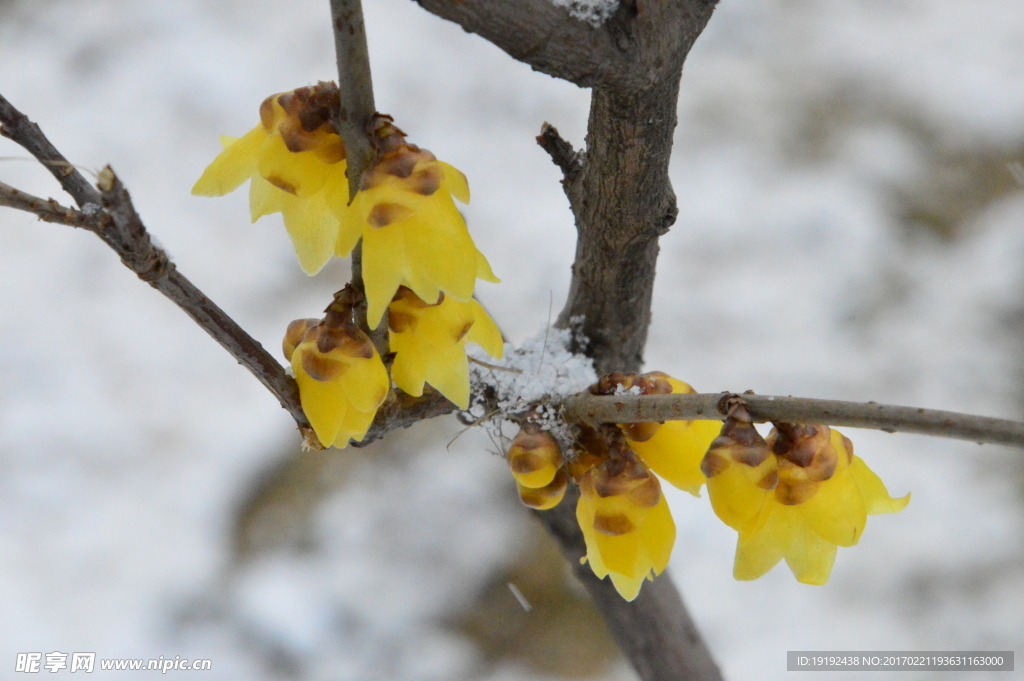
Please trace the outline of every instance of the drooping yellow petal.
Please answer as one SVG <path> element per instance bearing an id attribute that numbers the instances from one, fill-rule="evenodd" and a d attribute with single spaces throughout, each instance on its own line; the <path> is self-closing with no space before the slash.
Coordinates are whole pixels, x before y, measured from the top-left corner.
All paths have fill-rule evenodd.
<path id="1" fill-rule="evenodd" d="M 293 359 L 293 368 L 299 388 L 303 410 L 321 442 L 329 446 L 334 442 L 342 425 L 348 405 L 343 389 L 339 383 L 317 381 L 298 368 L 299 363 Z"/>
<path id="2" fill-rule="evenodd" d="M 500 279 L 496 277 L 488 261 L 482 252 L 476 249 L 476 278 L 492 283 L 501 283 Z"/>
<path id="3" fill-rule="evenodd" d="M 374 357 L 370 359 L 357 359 L 352 362 L 340 380 L 353 410 L 370 415 L 371 422 L 377 409 L 386 398 L 390 385 L 386 369 L 375 351 Z"/>
<path id="4" fill-rule="evenodd" d="M 770 457 L 756 467 L 752 467 L 731 461 L 721 472 L 707 480 L 708 491 L 714 513 L 727 525 L 740 532 L 752 533 L 768 519 L 767 511 L 774 499 L 774 491 L 764 485 L 759 486 L 758 482 L 771 475 L 777 465 L 773 457 Z"/>
<path id="5" fill-rule="evenodd" d="M 814 585 L 824 585 L 829 579 L 837 551 L 837 545 L 823 538 L 804 523 L 794 521 L 792 525 L 792 539 L 785 556 L 786 561 L 798 582 Z M 795 507 L 780 507 L 792 512 Z"/>
<path id="6" fill-rule="evenodd" d="M 481 346 L 488 354 L 496 359 L 501 359 L 503 355 L 504 343 L 500 329 L 480 303 L 472 299 L 469 303 L 472 309 L 475 321 L 467 336 L 467 340 Z"/>
<path id="7" fill-rule="evenodd" d="M 634 441 L 627 438 L 630 448 L 639 455 L 650 469 L 675 486 L 699 497 L 699 489 L 706 479 L 700 468 L 700 464 L 711 442 L 718 436 L 722 425 L 720 421 L 669 421 L 661 425 L 652 437 L 645 441 Z"/>
<path id="8" fill-rule="evenodd" d="M 470 201 L 470 191 L 468 186 L 468 182 L 465 175 L 453 166 L 443 161 L 437 161 L 444 173 L 444 184 L 454 197 L 462 203 L 467 205 Z"/>
<path id="9" fill-rule="evenodd" d="M 284 222 L 303 271 L 310 275 L 318 273 L 333 255 L 337 239 L 339 226 L 336 216 L 329 210 L 327 198 L 321 192 L 303 199 L 281 191 L 279 198 Z"/>
<path id="10" fill-rule="evenodd" d="M 790 508 L 777 504 L 772 504 L 767 519 L 756 532 L 739 532 L 734 564 L 734 579 L 745 581 L 757 579 L 764 575 L 782 560 L 792 542 L 793 530 L 793 520 Z"/>
<path id="11" fill-rule="evenodd" d="M 198 196 L 222 196 L 235 190 L 256 172 L 258 152 L 267 137 L 267 133 L 261 126 L 257 126 L 224 149 L 204 171 L 193 187 L 191 193 Z"/>
<path id="12" fill-rule="evenodd" d="M 676 535 L 676 527 L 666 500 L 663 494 L 656 505 L 649 509 L 639 530 L 642 544 L 646 552 L 646 558 L 655 574 L 661 574 L 666 568 L 670 559 Z"/>
<path id="13" fill-rule="evenodd" d="M 619 595 L 626 601 L 631 602 L 636 599 L 647 576 L 643 575 L 633 578 L 627 577 L 621 574 L 614 572 L 609 572 L 610 578 Z"/>
<path id="14" fill-rule="evenodd" d="M 255 222 L 262 216 L 283 211 L 285 197 L 289 195 L 268 182 L 257 173 L 251 179 L 250 187 L 249 202 L 251 221 Z"/>
<path id="15" fill-rule="evenodd" d="M 649 510 L 631 504 L 621 495 L 601 499 L 599 496 L 595 501 L 595 513 L 594 526 L 597 549 L 609 570 L 631 578 L 644 577 L 650 569 L 650 565 L 645 565 L 646 552 L 644 551 L 639 530 Z M 606 528 L 609 524 L 614 531 L 622 524 L 632 528 L 621 534 L 609 535 Z M 613 521 L 606 524 L 601 521 Z"/>
<path id="16" fill-rule="evenodd" d="M 336 171 L 337 164 L 324 164 L 313 151 L 290 152 L 280 134 L 269 134 L 265 139 L 258 151 L 257 170 L 261 176 L 275 186 L 300 198 L 306 198 L 320 191 L 329 176 Z"/>
<path id="17" fill-rule="evenodd" d="M 901 498 L 892 498 L 880 478 L 855 454 L 850 469 L 851 476 L 861 492 L 865 503 L 867 515 L 877 515 L 897 512 L 906 507 L 910 500 L 910 493 Z"/>
<path id="18" fill-rule="evenodd" d="M 802 515 L 806 524 L 821 537 L 827 541 L 840 546 L 853 546 L 858 542 L 866 524 L 867 514 L 862 494 L 851 475 L 849 466 L 839 465 L 831 479 L 822 482 L 816 494 L 809 500 L 795 507 Z"/>
<path id="19" fill-rule="evenodd" d="M 409 258 L 406 249 L 404 236 L 401 231 L 386 227 L 377 229 L 373 228 L 365 228 L 363 234 L 363 278 L 367 301 L 367 320 L 370 328 L 376 328 L 388 304 L 402 283 L 413 278 L 408 266 Z M 436 300 L 439 289 L 432 296 L 417 294 L 425 300 Z"/>
<path id="20" fill-rule="evenodd" d="M 352 441 L 360 441 L 365 437 L 375 417 L 375 410 L 370 412 L 363 412 L 350 407 L 345 412 L 341 422 L 340 427 L 334 441 L 329 444 L 337 448 L 345 448 Z"/>
<path id="21" fill-rule="evenodd" d="M 396 334 L 390 344 L 391 351 L 396 353 L 396 357 L 392 367 L 392 378 L 398 388 L 410 395 L 419 397 L 423 394 L 424 385 L 429 368 L 429 361 L 425 354 L 411 334 Z"/>
<path id="22" fill-rule="evenodd" d="M 469 379 L 468 362 L 465 351 L 465 339 L 455 345 L 434 355 L 431 359 L 429 368 L 425 380 L 447 398 L 462 409 L 467 409 L 469 401 Z"/>

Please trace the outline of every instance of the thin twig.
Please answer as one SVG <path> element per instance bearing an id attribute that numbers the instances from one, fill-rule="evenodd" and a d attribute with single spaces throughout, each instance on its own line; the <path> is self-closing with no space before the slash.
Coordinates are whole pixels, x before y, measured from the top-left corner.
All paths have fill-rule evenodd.
<path id="1" fill-rule="evenodd" d="M 109 167 L 100 172 L 99 192 L 53 146 L 38 127 L 0 95 L 0 122 L 3 134 L 21 145 L 47 167 L 84 211 L 72 211 L 14 190 L 5 194 L 10 200 L 4 204 L 15 203 L 16 196 L 26 197 L 23 205 L 11 206 L 39 214 L 40 207 L 47 204 L 53 212 L 68 214 L 83 227 L 90 229 L 114 250 L 129 269 L 173 301 L 272 392 L 301 428 L 310 426 L 301 408 L 296 383 L 265 349 L 177 270 L 164 251 L 155 245 L 134 208 L 127 190 Z"/>
<path id="2" fill-rule="evenodd" d="M 93 228 L 89 223 L 93 221 L 88 215 L 75 209 L 63 206 L 53 199 L 43 199 L 21 191 L 4 183 L 0 182 L 0 206 L 8 207 L 33 213 L 42 221 L 77 227 Z"/>
<path id="3" fill-rule="evenodd" d="M 467 355 L 467 359 L 471 362 L 489 369 L 519 374 L 523 373 L 521 369 L 498 366 L 475 358 L 471 356 Z"/>
<path id="4" fill-rule="evenodd" d="M 599 396 L 583 393 L 568 398 L 563 404 L 563 415 L 568 421 L 602 423 L 628 423 L 695 419 L 724 420 L 729 399 L 742 398 L 755 422 L 782 421 L 876 429 L 888 432 L 906 432 L 1024 448 L 1024 422 L 999 419 L 946 411 L 883 404 L 745 394 L 739 396 L 729 393 L 695 394 Z"/>
<path id="5" fill-rule="evenodd" d="M 572 181 L 582 168 L 579 152 L 575 151 L 570 143 L 561 137 L 557 129 L 546 122 L 542 125 L 541 134 L 536 137 L 537 142 L 550 156 L 555 164 L 562 170 L 564 177 L 563 183 Z"/>
<path id="6" fill-rule="evenodd" d="M 330 0 L 339 79 L 340 105 L 335 123 L 345 145 L 350 202 L 360 188 L 362 177 L 372 162 L 376 153 L 368 133 L 368 126 L 375 112 L 372 82 L 361 0 Z"/>
<path id="7" fill-rule="evenodd" d="M 61 185 L 75 200 L 78 205 L 83 208 L 88 204 L 99 205 L 100 200 L 99 193 L 88 181 L 48 140 L 37 125 L 31 121 L 0 94 L 0 134 L 16 142 L 28 151 L 45 167 L 51 172 Z"/>
<path id="8" fill-rule="evenodd" d="M 33 213 L 46 220 L 83 227 L 95 233 L 117 253 L 125 265 L 175 303 L 259 380 L 278 400 L 304 432 L 311 433 L 308 422 L 302 410 L 296 383 L 264 348 L 179 271 L 163 250 L 154 245 L 134 207 L 127 190 L 109 167 L 99 173 L 99 191 L 91 185 L 53 146 L 37 126 L 0 95 L 0 132 L 19 143 L 49 168 L 65 188 L 85 210 L 79 211 L 27 194 L 6 185 L 0 185 L 0 204 Z M 369 444 L 396 429 L 406 427 L 417 421 L 453 412 L 458 408 L 434 390 L 428 390 L 422 397 L 414 398 L 400 392 L 379 410 L 371 428 L 361 445 Z"/>

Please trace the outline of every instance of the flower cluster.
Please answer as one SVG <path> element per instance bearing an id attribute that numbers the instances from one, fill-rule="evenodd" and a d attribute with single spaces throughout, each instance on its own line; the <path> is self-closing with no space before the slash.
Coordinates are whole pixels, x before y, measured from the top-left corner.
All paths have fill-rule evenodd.
<path id="1" fill-rule="evenodd" d="M 705 480 L 698 464 L 722 425 L 717 421 L 677 421 L 666 423 L 621 424 L 594 429 L 584 425 L 579 428 L 572 459 L 565 462 L 553 438 L 528 422 L 514 441 L 507 458 L 524 504 L 539 509 L 551 508 L 561 501 L 569 477 L 578 483 L 580 494 L 575 513 L 586 543 L 587 553 L 584 559 L 599 578 L 609 577 L 620 594 L 629 601 L 636 598 L 645 579 L 652 579 L 666 568 L 675 539 L 675 526 L 656 473 L 674 485 L 696 494 Z M 662 394 L 695 392 L 689 385 L 658 371 L 642 375 L 617 373 L 606 376 L 589 389 L 593 394 Z"/>
<path id="2" fill-rule="evenodd" d="M 657 476 L 697 496 L 705 482 L 715 515 L 739 533 L 734 572 L 738 580 L 758 579 L 784 558 L 800 582 L 823 585 L 828 579 L 838 547 L 857 544 L 869 515 L 897 512 L 906 506 L 910 498 L 892 499 L 880 479 L 854 454 L 851 441 L 828 426 L 778 423 L 767 439 L 760 437 L 741 401 L 732 403 L 724 425 L 717 421 L 678 421 L 607 425 L 596 428 L 578 423 L 571 456 L 565 458 L 552 437 L 530 422 L 523 426 L 507 456 L 524 504 L 537 509 L 554 508 L 563 498 L 569 478 L 579 486 L 576 516 L 588 549 L 584 559 L 599 578 L 609 577 L 622 598 L 635 599 L 645 579 L 652 579 L 666 568 L 675 538 L 675 527 Z M 598 395 L 694 393 L 689 385 L 658 371 L 643 375 L 610 373 L 589 389 Z"/>
<path id="3" fill-rule="evenodd" d="M 910 495 L 894 500 L 881 481 L 854 452 L 852 442 L 834 429 L 824 426 L 777 423 L 766 440 L 760 436 L 743 411 L 728 418 L 719 437 L 712 444 L 700 466 L 707 480 L 709 497 L 717 517 L 739 533 L 733 575 L 740 580 L 757 579 L 784 559 L 799 582 L 819 585 L 828 582 L 838 546 L 850 547 L 859 541 L 869 515 L 899 512 L 909 503 Z"/>
<path id="4" fill-rule="evenodd" d="M 299 388 L 302 407 L 320 442 L 326 446 L 346 447 L 350 439 L 359 440 L 364 437 L 372 422 L 378 408 L 386 398 L 391 384 L 380 356 L 369 337 L 355 324 L 352 303 L 358 298 L 350 287 L 346 287 L 327 308 L 324 320 L 304 319 L 293 321 L 288 327 L 283 343 L 284 354 L 290 362 Z"/>
<path id="5" fill-rule="evenodd" d="M 363 175 L 360 188 L 350 203 L 345 149 L 334 123 L 339 106 L 337 85 L 322 83 L 270 96 L 260 106 L 260 124 L 241 138 L 222 138 L 223 150 L 196 181 L 192 194 L 221 197 L 249 180 L 251 220 L 280 211 L 302 267 L 309 275 L 317 273 L 333 255 L 346 256 L 362 241 L 361 281 L 369 329 L 376 328 L 387 311 L 394 384 L 411 395 L 421 396 L 427 382 L 461 408 L 468 407 L 469 383 L 465 342 L 479 342 L 490 355 L 501 358 L 503 347 L 500 331 L 473 296 L 477 278 L 498 283 L 484 255 L 477 249 L 453 200 L 469 202 L 469 188 L 464 174 L 408 141 L 389 116 L 376 114 L 369 132 L 377 157 Z M 351 320 L 351 300 L 343 307 L 336 299 L 323 321 L 300 320 L 290 325 L 284 346 L 297 380 L 304 409 L 321 443 L 342 446 L 363 436 L 391 386 L 377 349 Z"/>

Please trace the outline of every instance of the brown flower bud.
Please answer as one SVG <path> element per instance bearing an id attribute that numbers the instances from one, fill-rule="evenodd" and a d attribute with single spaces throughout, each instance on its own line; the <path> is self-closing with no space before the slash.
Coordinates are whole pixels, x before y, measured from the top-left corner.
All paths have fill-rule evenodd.
<path id="1" fill-rule="evenodd" d="M 282 344 L 283 353 L 287 361 L 291 361 L 293 355 L 296 347 L 304 340 L 308 331 L 320 323 L 318 319 L 299 319 L 291 322 L 288 326 Z"/>
<path id="2" fill-rule="evenodd" d="M 754 468 L 762 464 L 771 454 L 769 446 L 756 430 L 752 423 L 730 417 L 725 420 L 720 434 L 711 444 L 707 453 L 701 463 L 701 470 L 708 479 L 717 476 L 733 463 L 741 464 Z"/>
<path id="3" fill-rule="evenodd" d="M 511 471 L 519 484 L 529 488 L 541 488 L 551 483 L 562 464 L 561 450 L 552 436 L 539 428 L 536 424 L 527 423 L 521 429 L 514 439 L 508 453 L 508 460 Z"/>
<path id="4" fill-rule="evenodd" d="M 568 476 L 564 468 L 560 468 L 550 483 L 544 487 L 536 488 L 525 487 L 517 482 L 517 489 L 521 500 L 523 504 L 536 510 L 547 510 L 558 505 L 564 496 L 567 486 Z"/>
<path id="5" fill-rule="evenodd" d="M 838 454 L 831 442 L 831 429 L 824 425 L 791 424 L 779 422 L 768 438 L 768 442 L 774 454 L 793 466 L 786 466 L 780 462 L 780 470 L 788 471 L 786 474 L 794 480 L 822 481 L 830 479 L 834 475 L 838 461 Z"/>

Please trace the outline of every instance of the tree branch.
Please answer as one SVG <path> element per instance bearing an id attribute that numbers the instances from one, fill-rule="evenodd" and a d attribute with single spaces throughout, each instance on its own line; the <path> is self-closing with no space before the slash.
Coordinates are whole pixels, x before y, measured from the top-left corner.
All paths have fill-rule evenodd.
<path id="1" fill-rule="evenodd" d="M 678 211 L 668 176 L 683 59 L 711 16 L 715 0 L 621 0 L 611 18 L 593 25 L 573 17 L 569 10 L 546 0 L 416 0 L 425 9 L 487 39 L 535 69 L 593 89 L 585 153 L 576 157 L 581 165 L 562 182 L 576 220 L 578 239 L 569 297 L 555 325 L 577 329 L 587 339 L 575 349 L 593 358 L 598 374 L 639 371 L 647 335 L 659 238 L 673 223 Z M 576 572 L 591 593 L 618 642 L 643 681 L 720 680 L 721 676 L 671 581 L 662 578 L 631 604 L 622 600 L 608 581 L 594 579 L 587 568 Z M 583 541 L 570 502 L 539 515 L 577 569 Z M 557 164 L 563 153 L 552 154 Z"/>
<path id="2" fill-rule="evenodd" d="M 603 20 L 598 17 L 592 22 L 576 17 L 567 6 L 558 6 L 548 0 L 415 0 L 424 9 L 490 41 L 516 59 L 544 73 L 586 87 L 632 91 L 646 89 L 679 70 L 686 54 L 703 28 L 717 0 L 674 0 L 670 2 L 655 2 L 644 0 L 623 0 L 612 14 Z"/>
<path id="3" fill-rule="evenodd" d="M 606 580 L 598 579 L 589 565 L 581 564 L 580 560 L 586 553 L 585 541 L 579 528 L 575 513 L 579 490 L 570 485 L 562 502 L 551 510 L 533 512 L 534 517 L 540 521 L 558 541 L 575 575 L 587 590 L 606 618 L 611 633 L 636 669 L 640 678 L 670 681 L 721 679 L 720 673 L 693 622 L 686 614 L 686 609 L 668 574 L 664 573 L 652 582 L 646 582 L 635 601 L 625 602 Z"/>
<path id="4" fill-rule="evenodd" d="M 14 141 L 31 153 L 40 163 L 50 171 L 66 192 L 72 196 L 77 204 L 83 208 L 90 203 L 99 207 L 100 197 L 97 191 L 85 178 L 48 140 L 37 125 L 31 121 L 0 94 L 0 134 Z"/>
<path id="5" fill-rule="evenodd" d="M 0 206 L 4 206 L 33 213 L 42 221 L 77 227 L 91 228 L 89 216 L 77 210 L 62 206 L 53 199 L 43 199 L 21 191 L 4 183 L 0 182 Z"/>
<path id="6" fill-rule="evenodd" d="M 232 319 L 179 272 L 163 250 L 155 246 L 134 208 L 127 190 L 109 167 L 100 172 L 99 192 L 53 146 L 38 127 L 0 95 L 0 123 L 3 133 L 25 148 L 49 169 L 82 208 L 80 212 L 49 204 L 54 211 L 71 213 L 81 226 L 92 231 L 117 253 L 126 266 L 176 304 L 256 377 L 273 394 L 301 428 L 310 427 L 299 402 L 297 385 L 276 360 Z M 40 200 L 32 197 L 22 204 L 11 206 L 39 214 Z M 13 198 L 4 205 L 16 203 Z"/>
<path id="7" fill-rule="evenodd" d="M 458 410 L 458 407 L 428 385 L 422 397 L 413 397 L 395 388 L 392 397 L 379 408 L 373 423 L 364 438 L 358 442 L 354 442 L 352 446 L 359 448 L 363 447 L 382 438 L 392 431 L 408 427 L 419 421 L 453 413 Z"/>
<path id="8" fill-rule="evenodd" d="M 580 153 L 574 150 L 571 144 L 562 138 L 557 129 L 546 122 L 542 125 L 541 134 L 536 137 L 537 142 L 551 157 L 553 162 L 562 170 L 564 177 L 563 183 L 574 181 L 582 167 Z"/>
<path id="9" fill-rule="evenodd" d="M 370 67 L 361 0 L 330 0 L 333 29 L 339 75 L 339 89 L 340 105 L 335 120 L 335 124 L 344 143 L 347 162 L 346 174 L 349 182 L 349 201 L 353 199 L 361 186 L 361 178 L 377 155 L 368 133 L 368 127 L 375 112 L 375 108 Z"/>
<path id="10" fill-rule="evenodd" d="M 93 232 L 117 253 L 126 266 L 176 304 L 258 379 L 278 400 L 310 441 L 312 431 L 302 410 L 296 383 L 264 348 L 179 271 L 163 250 L 154 245 L 124 186 L 109 167 L 100 172 L 99 192 L 53 146 L 37 126 L 0 95 L 0 131 L 35 155 L 55 176 L 83 208 L 92 206 L 81 211 L 63 206 L 53 200 L 44 200 L 0 183 L 0 205 L 30 212 L 47 221 L 84 228 Z M 361 446 L 381 438 L 392 430 L 409 426 L 416 421 L 454 412 L 456 407 L 434 391 L 427 391 L 422 398 L 414 398 L 399 392 L 379 410 Z"/>
<path id="11" fill-rule="evenodd" d="M 563 416 L 571 422 L 608 423 L 630 423 L 675 420 L 723 420 L 737 399 L 742 401 L 755 422 L 780 421 L 876 429 L 888 432 L 906 432 L 1024 448 L 1024 422 L 1020 422 L 931 409 L 844 401 L 728 393 L 694 394 L 598 396 L 582 392 L 565 400 L 563 404 Z"/>

